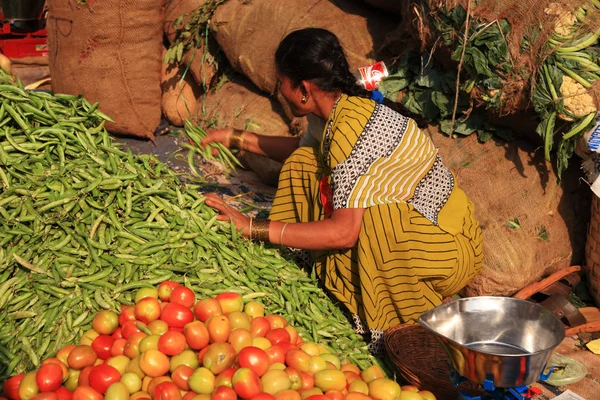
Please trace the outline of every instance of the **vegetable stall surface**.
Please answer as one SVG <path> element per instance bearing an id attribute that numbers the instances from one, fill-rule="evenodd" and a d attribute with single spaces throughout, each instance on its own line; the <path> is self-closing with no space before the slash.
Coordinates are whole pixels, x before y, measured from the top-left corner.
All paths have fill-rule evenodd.
<path id="1" fill-rule="evenodd" d="M 199 297 L 210 297 L 225 291 L 234 291 L 247 299 L 260 298 L 268 313 L 279 313 L 296 326 L 302 337 L 321 342 L 336 355 L 346 356 L 364 369 L 376 361 L 368 352 L 362 337 L 356 334 L 341 311 L 318 286 L 317 280 L 280 255 L 278 251 L 243 239 L 232 225 L 218 222 L 216 213 L 205 205 L 198 186 L 183 183 L 174 172 L 153 157 L 125 152 L 115 145 L 103 126 L 107 117 L 81 97 L 26 91 L 8 75 L 0 73 L 0 183 L 0 341 L 0 377 L 22 373 L 40 366 L 40 362 L 66 345 L 78 341 L 91 326 L 95 314 L 99 309 L 116 310 L 120 304 L 133 304 L 135 290 L 156 285 L 170 279 L 192 288 Z"/>
<path id="2" fill-rule="evenodd" d="M 92 328 L 86 331 L 78 343 L 62 347 L 54 357 L 45 359 L 38 369 L 13 376 L 6 381 L 3 392 L 10 400 L 25 399 L 122 400 L 128 399 L 213 400 L 287 400 L 321 399 L 326 400 L 436 400 L 432 393 L 412 386 L 402 386 L 385 376 L 376 364 L 362 371 L 357 365 L 334 355 L 321 344 L 300 337 L 296 328 L 279 315 L 267 314 L 263 305 L 256 301 L 245 302 L 238 293 L 228 292 L 198 300 L 192 290 L 173 281 L 164 281 L 156 288 L 142 288 L 135 294 L 136 304 L 121 307 L 120 312 L 102 310 L 93 317 Z M 403 391 L 410 394 L 406 397 L 402 396 Z"/>

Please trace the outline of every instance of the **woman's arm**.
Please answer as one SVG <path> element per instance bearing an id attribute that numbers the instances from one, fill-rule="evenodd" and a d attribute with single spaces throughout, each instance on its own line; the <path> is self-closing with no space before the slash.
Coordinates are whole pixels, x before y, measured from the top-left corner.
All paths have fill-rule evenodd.
<path id="1" fill-rule="evenodd" d="M 241 138 L 237 140 L 239 146 L 243 150 L 262 155 L 277 161 L 283 162 L 299 147 L 299 137 L 275 136 L 269 136 L 243 131 Z M 207 136 L 202 140 L 201 145 L 203 147 L 210 143 L 220 143 L 229 148 L 231 147 L 234 130 L 231 128 L 220 128 L 207 131 Z"/>
<path id="2" fill-rule="evenodd" d="M 360 208 L 334 210 L 330 218 L 321 221 L 301 223 L 285 223 L 278 221 L 271 221 L 269 228 L 269 241 L 274 244 L 309 250 L 321 250 L 344 249 L 353 247 L 357 242 L 365 209 Z M 225 203 L 223 199 L 214 194 L 206 194 L 206 204 L 220 212 L 218 219 L 222 221 L 232 221 L 238 229 L 243 229 L 243 235 L 248 237 L 250 230 L 250 219 Z M 282 236 L 281 234 L 285 224 L 285 229 Z"/>

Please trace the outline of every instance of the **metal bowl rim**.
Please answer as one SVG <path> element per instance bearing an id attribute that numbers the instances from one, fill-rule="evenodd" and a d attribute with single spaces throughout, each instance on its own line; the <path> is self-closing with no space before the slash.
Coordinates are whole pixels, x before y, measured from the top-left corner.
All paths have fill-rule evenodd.
<path id="1" fill-rule="evenodd" d="M 418 322 L 420 326 L 421 326 L 438 337 L 442 337 L 447 340 L 461 347 L 464 347 L 470 350 L 484 354 L 505 357 L 520 357 L 527 356 L 529 357 L 548 352 L 550 352 L 560 345 L 560 344 L 564 339 L 566 330 L 564 325 L 558 317 L 542 306 L 536 303 L 530 302 L 526 300 L 518 299 L 510 297 L 494 296 L 478 296 L 474 297 L 464 298 L 453 300 L 456 301 L 467 301 L 470 299 L 510 299 L 519 302 L 524 302 L 532 305 L 544 311 L 549 313 L 557 319 L 560 323 L 563 339 L 559 340 L 558 343 L 546 349 L 534 352 L 505 354 L 471 349 L 464 345 L 435 331 L 422 323 L 422 316 L 431 313 L 434 309 L 427 311 L 420 316 L 419 315 Z M 448 304 L 453 302 L 449 302 Z"/>

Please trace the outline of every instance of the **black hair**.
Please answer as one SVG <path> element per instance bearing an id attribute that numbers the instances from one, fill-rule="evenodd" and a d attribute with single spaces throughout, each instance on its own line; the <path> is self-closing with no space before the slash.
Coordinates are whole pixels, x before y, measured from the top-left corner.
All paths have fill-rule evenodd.
<path id="1" fill-rule="evenodd" d="M 290 33 L 281 41 L 275 54 L 275 62 L 277 71 L 291 80 L 292 84 L 296 87 L 303 81 L 312 81 L 322 90 L 329 92 L 340 92 L 352 96 L 357 96 L 367 98 L 371 98 L 371 92 L 367 91 L 356 79 L 351 71 L 345 54 L 336 35 L 327 30 L 318 28 L 305 28 Z M 411 112 L 404 106 L 386 98 L 382 103 L 402 114 L 415 120 L 418 126 L 422 128 L 427 126 L 427 122 L 421 117 Z"/>

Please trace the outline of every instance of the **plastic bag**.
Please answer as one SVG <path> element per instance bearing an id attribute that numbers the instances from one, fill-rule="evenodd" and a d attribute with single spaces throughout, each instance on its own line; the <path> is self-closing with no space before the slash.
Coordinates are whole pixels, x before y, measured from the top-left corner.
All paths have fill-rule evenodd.
<path id="1" fill-rule="evenodd" d="M 584 365 L 573 359 L 554 352 L 550 358 L 547 366 L 554 366 L 555 370 L 545 382 L 556 387 L 572 384 L 581 380 L 586 376 L 588 372 L 586 367 Z"/>

